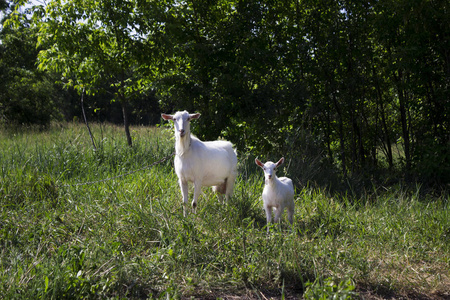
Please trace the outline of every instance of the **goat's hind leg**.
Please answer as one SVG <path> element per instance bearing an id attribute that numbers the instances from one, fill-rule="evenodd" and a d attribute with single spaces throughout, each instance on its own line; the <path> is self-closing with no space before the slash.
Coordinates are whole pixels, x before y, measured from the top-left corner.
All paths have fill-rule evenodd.
<path id="1" fill-rule="evenodd" d="M 293 205 L 288 207 L 287 208 L 288 219 L 292 227 L 293 223 L 294 211 L 294 207 Z"/>
<path id="2" fill-rule="evenodd" d="M 276 223 L 278 223 L 278 227 L 280 228 L 281 231 L 281 222 L 282 216 L 284 209 L 284 207 L 280 206 L 278 207 L 277 207 L 275 212 L 274 221 Z"/>
<path id="3" fill-rule="evenodd" d="M 288 220 L 289 220 L 291 226 L 290 227 L 291 233 L 293 229 L 293 225 L 294 209 L 294 205 L 290 205 L 292 206 L 287 207 Z"/>
<path id="4" fill-rule="evenodd" d="M 232 196 L 233 194 L 233 191 L 235 183 L 236 175 L 232 174 L 231 176 L 226 179 L 226 187 L 224 192 L 225 194 L 227 202 Z"/>
<path id="5" fill-rule="evenodd" d="M 227 193 L 226 192 L 226 187 L 227 179 L 224 179 L 226 180 L 222 183 L 218 185 L 212 187 L 213 190 L 217 195 L 219 199 L 219 201 L 223 203 L 223 194 Z"/>

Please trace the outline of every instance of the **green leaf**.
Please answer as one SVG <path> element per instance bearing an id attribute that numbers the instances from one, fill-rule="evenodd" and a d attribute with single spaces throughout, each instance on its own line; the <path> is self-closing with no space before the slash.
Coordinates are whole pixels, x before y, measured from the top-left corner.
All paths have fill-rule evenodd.
<path id="1" fill-rule="evenodd" d="M 45 286 L 44 293 L 47 293 L 49 285 L 49 280 L 48 276 L 46 276 L 44 277 L 45 281 Z"/>

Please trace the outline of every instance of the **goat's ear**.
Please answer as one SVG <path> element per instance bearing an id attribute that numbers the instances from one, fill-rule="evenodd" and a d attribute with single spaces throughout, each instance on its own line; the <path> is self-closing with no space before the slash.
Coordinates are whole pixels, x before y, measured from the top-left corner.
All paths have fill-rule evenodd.
<path id="1" fill-rule="evenodd" d="M 276 167 L 277 167 L 284 163 L 284 157 L 283 157 L 276 163 Z"/>
<path id="2" fill-rule="evenodd" d="M 189 120 L 193 119 L 197 119 L 202 115 L 200 113 L 196 113 L 194 114 L 190 114 L 189 116 Z"/>
<path id="3" fill-rule="evenodd" d="M 165 120 L 173 120 L 173 115 L 163 114 L 165 113 L 161 114 L 161 117 Z"/>
<path id="4" fill-rule="evenodd" d="M 255 161 L 256 164 L 261 167 L 264 167 L 264 164 L 256 158 Z"/>

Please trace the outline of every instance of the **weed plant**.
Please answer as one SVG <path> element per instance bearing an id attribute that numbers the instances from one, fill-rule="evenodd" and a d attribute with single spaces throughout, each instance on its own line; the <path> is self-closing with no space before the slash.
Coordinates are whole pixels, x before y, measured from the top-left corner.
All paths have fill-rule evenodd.
<path id="1" fill-rule="evenodd" d="M 450 296 L 450 232 L 449 199 L 444 197 L 430 198 L 419 193 L 420 187 L 412 193 L 399 186 L 390 188 L 381 193 L 379 189 L 360 199 L 331 195 L 325 190 L 297 186 L 295 221 L 291 229 L 284 215 L 281 228 L 273 225 L 268 235 L 261 200 L 263 177 L 255 166 L 251 155 L 239 154 L 239 176 L 236 183 L 234 197 L 224 205 L 210 190 L 205 187 L 196 212 L 184 217 L 179 188 L 171 159 L 161 164 L 121 177 L 116 176 L 141 169 L 173 152 L 172 132 L 166 129 L 139 127 L 133 128 L 134 147 L 127 147 L 121 128 L 110 125 L 93 125 L 97 148 L 95 152 L 84 127 L 77 124 L 53 125 L 49 131 L 0 131 L 0 295 L 5 298 L 24 299 L 109 298 L 210 298 L 234 296 L 253 298 L 329 298 L 350 299 L 373 294 L 429 298 Z M 76 184 L 108 179 L 110 180 L 84 185 Z"/>

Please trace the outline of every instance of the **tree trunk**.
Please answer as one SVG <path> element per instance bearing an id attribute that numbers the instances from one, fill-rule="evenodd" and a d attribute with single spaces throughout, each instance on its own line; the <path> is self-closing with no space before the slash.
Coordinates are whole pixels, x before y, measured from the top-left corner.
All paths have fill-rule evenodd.
<path id="1" fill-rule="evenodd" d="M 338 115 L 339 136 L 340 140 L 340 150 L 341 154 L 342 170 L 344 178 L 348 177 L 347 176 L 347 171 L 346 160 L 344 138 L 343 119 L 339 105 L 337 102 L 336 96 L 333 90 L 332 97 L 333 101 L 336 111 Z"/>
<path id="2" fill-rule="evenodd" d="M 81 97 L 81 106 L 84 120 L 86 125 L 88 129 L 89 134 L 91 139 L 91 141 L 93 145 L 94 151 L 96 151 L 96 147 L 94 139 L 88 123 L 87 118 L 85 113 L 84 104 L 84 98 L 85 90 L 83 89 Z"/>
<path id="3" fill-rule="evenodd" d="M 383 103 L 380 103 L 381 109 L 381 116 L 382 126 L 385 133 L 386 149 L 388 158 L 389 168 L 392 169 L 393 167 L 393 159 L 392 148 L 392 144 L 389 133 L 387 125 L 384 107 Z"/>
<path id="4" fill-rule="evenodd" d="M 124 127 L 126 135 L 128 145 L 131 147 L 132 147 L 132 140 L 129 128 L 128 112 L 127 107 L 127 102 L 125 101 L 121 101 L 122 110 L 124 123 Z"/>
<path id="5" fill-rule="evenodd" d="M 334 164 L 333 155 L 331 147 L 332 131 L 331 126 L 331 122 L 330 113 L 331 111 L 328 105 L 327 103 L 327 105 L 328 107 L 326 112 L 327 124 L 326 126 L 327 130 L 326 138 L 328 154 L 330 163 L 333 164 Z"/>
<path id="6" fill-rule="evenodd" d="M 389 133 L 387 123 L 383 100 L 383 95 L 380 84 L 379 83 L 378 78 L 376 75 L 375 67 L 373 67 L 373 72 L 375 79 L 375 83 L 380 110 L 381 120 L 382 131 L 384 131 L 384 139 L 381 135 L 380 139 L 385 143 L 385 147 L 389 168 L 392 169 L 393 167 L 393 163 L 392 144 Z"/>
<path id="7" fill-rule="evenodd" d="M 404 88 L 402 86 L 402 72 L 398 70 L 398 76 L 394 75 L 395 80 L 396 78 L 399 101 L 400 119 L 402 130 L 402 134 L 404 145 L 404 152 L 406 164 L 406 176 L 408 179 L 411 165 L 410 148 L 410 139 L 408 127 L 408 123 L 406 103 L 406 97 Z"/>

